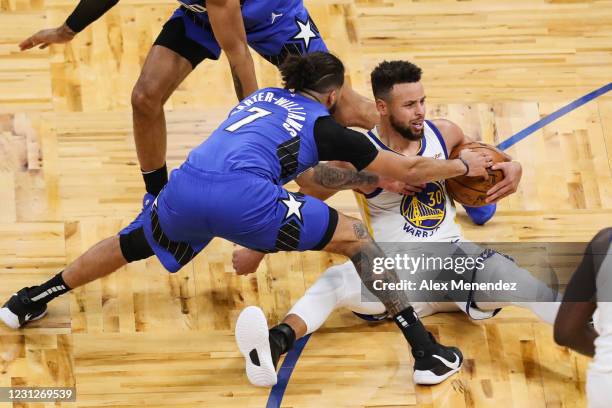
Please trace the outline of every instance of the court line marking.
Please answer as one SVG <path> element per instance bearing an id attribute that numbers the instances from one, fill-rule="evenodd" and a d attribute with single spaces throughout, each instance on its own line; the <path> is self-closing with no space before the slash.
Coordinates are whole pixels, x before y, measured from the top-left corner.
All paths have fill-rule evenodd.
<path id="1" fill-rule="evenodd" d="M 535 132 L 547 125 L 598 97 L 612 90 L 612 82 L 588 94 L 581 97 L 550 114 L 512 136 L 503 141 L 496 146 L 501 150 L 506 150 Z M 266 408 L 280 408 L 283 397 L 292 373 L 303 350 L 312 334 L 310 334 L 297 341 L 293 349 L 289 351 L 282 364 L 278 374 L 278 383 L 271 389 L 267 403 Z"/>
<path id="2" fill-rule="evenodd" d="M 273 386 L 270 392 L 266 407 L 267 408 L 280 408 L 283 397 L 292 373 L 303 350 L 311 335 L 310 333 L 308 335 L 296 341 L 293 348 L 288 352 L 282 364 L 278 374 L 278 380 L 277 384 Z"/>
<path id="3" fill-rule="evenodd" d="M 500 143 L 496 146 L 501 150 L 506 150 L 533 133 L 556 120 L 600 96 L 612 90 L 612 82 L 592 92 L 577 99 L 531 125 Z"/>

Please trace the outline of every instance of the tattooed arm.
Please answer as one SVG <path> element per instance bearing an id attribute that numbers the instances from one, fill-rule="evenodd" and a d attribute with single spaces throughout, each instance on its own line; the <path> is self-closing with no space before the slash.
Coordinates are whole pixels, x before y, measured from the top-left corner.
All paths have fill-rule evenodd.
<path id="1" fill-rule="evenodd" d="M 253 60 L 248 47 L 246 32 L 241 12 L 240 4 L 239 0 L 208 0 L 206 4 L 211 25 L 216 38 L 219 44 L 228 57 L 237 97 L 241 100 L 258 89 Z M 226 29 L 230 27 L 233 29 Z"/>
<path id="2" fill-rule="evenodd" d="M 320 163 L 308 171 L 300 175 L 296 181 L 301 187 L 312 186 L 317 186 L 336 191 L 355 189 L 371 189 L 377 187 L 380 180 L 377 174 L 366 171 L 358 171 L 348 163 L 340 162 L 330 162 L 326 163 Z"/>
<path id="3" fill-rule="evenodd" d="M 333 162 L 321 163 L 300 175 L 296 180 L 297 183 L 300 187 L 300 192 L 320 199 L 324 201 L 326 200 L 341 190 L 348 190 L 352 189 L 371 192 L 378 186 L 379 178 L 376 174 L 365 171 L 360 172 L 356 171 L 354 167 L 348 163 L 335 161 Z"/>
<path id="4" fill-rule="evenodd" d="M 300 193 L 311 195 L 324 201 L 340 190 L 352 189 L 367 194 L 373 192 L 377 188 L 381 188 L 387 191 L 407 195 L 412 195 L 421 191 L 424 185 L 417 185 L 413 186 L 387 177 L 383 177 L 371 172 L 363 170 L 358 172 L 350 163 L 342 162 L 330 162 L 319 164 L 312 169 L 302 174 L 296 181 L 301 188 Z"/>
<path id="5" fill-rule="evenodd" d="M 376 187 L 379 182 L 379 178 L 376 174 L 366 171 L 357 172 L 356 170 L 348 168 L 342 168 L 322 163 L 313 168 L 313 181 L 323 187 L 336 190 L 353 189 L 366 189 Z"/>

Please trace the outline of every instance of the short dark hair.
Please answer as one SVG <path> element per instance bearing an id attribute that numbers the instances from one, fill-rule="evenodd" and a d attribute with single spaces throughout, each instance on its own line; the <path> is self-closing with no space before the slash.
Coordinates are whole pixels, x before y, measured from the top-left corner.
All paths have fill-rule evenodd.
<path id="1" fill-rule="evenodd" d="M 297 55 L 292 55 L 288 56 L 280 67 L 281 74 L 285 88 L 297 91 L 307 89 L 322 93 L 327 92 L 333 89 L 343 87 L 345 69 L 343 63 L 335 56 L 326 52 L 314 52 L 303 56 Z"/>
<path id="2" fill-rule="evenodd" d="M 385 99 L 395 84 L 406 83 L 413 83 L 421 81 L 422 70 L 414 64 L 407 61 L 395 60 L 397 61 L 384 61 L 377 66 L 371 73 L 371 81 L 373 93 L 375 98 Z"/>

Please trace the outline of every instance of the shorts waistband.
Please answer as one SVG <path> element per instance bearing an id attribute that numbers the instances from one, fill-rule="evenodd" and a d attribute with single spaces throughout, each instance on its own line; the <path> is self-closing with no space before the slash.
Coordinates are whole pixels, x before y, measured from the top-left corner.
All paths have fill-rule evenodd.
<path id="1" fill-rule="evenodd" d="M 179 7 L 184 14 L 188 17 L 197 25 L 203 28 L 206 28 L 211 29 L 210 23 L 208 23 L 195 12 L 182 5 Z"/>

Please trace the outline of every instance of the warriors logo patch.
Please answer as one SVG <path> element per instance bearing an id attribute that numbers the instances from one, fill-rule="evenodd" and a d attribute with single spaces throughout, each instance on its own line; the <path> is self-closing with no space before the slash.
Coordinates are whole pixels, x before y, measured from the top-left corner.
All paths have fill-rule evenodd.
<path id="1" fill-rule="evenodd" d="M 446 196 L 444 188 L 441 182 L 433 182 L 427 184 L 424 190 L 417 194 L 410 196 L 404 196 L 401 205 L 401 212 L 407 223 L 405 230 L 411 226 L 411 229 L 432 230 L 436 229 L 444 220 L 446 213 Z"/>

